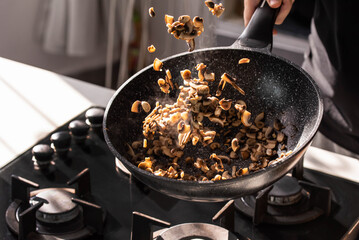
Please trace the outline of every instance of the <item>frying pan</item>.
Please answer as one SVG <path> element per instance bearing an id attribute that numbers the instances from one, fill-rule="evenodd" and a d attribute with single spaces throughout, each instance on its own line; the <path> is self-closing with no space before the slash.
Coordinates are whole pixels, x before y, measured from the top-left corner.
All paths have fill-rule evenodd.
<path id="1" fill-rule="evenodd" d="M 112 152 L 132 174 L 136 178 L 153 189 L 176 198 L 193 201 L 204 201 L 208 202 L 223 201 L 254 193 L 272 184 L 291 170 L 305 153 L 318 129 L 323 113 L 323 106 L 318 87 L 308 74 L 299 67 L 287 60 L 271 54 L 272 32 L 276 15 L 276 11 L 268 6 L 264 1 L 254 14 L 250 22 L 239 38 L 232 46 L 211 48 L 178 54 L 162 60 L 166 69 L 170 69 L 173 77 L 173 82 L 182 85 L 180 71 L 186 69 L 196 72 L 194 68 L 197 64 L 202 62 L 207 65 L 210 71 L 215 73 L 217 80 L 225 72 L 237 78 L 238 85 L 246 91 L 246 95 L 242 96 L 230 86 L 225 88 L 223 94 L 227 98 L 244 100 L 247 104 L 248 109 L 254 116 L 263 111 L 266 115 L 266 125 L 271 125 L 276 118 L 287 127 L 283 130 L 288 137 L 287 146 L 293 153 L 274 164 L 255 172 L 232 179 L 213 182 L 201 182 L 177 180 L 156 176 L 135 166 L 126 158 L 128 150 L 126 144 L 143 138 L 142 133 L 142 122 L 146 115 L 145 113 L 137 114 L 130 111 L 132 103 L 136 100 L 147 100 L 153 107 L 156 101 L 165 102 L 174 101 L 179 93 L 167 96 L 161 92 L 157 84 L 157 80 L 164 77 L 164 72 L 155 72 L 151 65 L 143 69 L 126 81 L 116 92 L 109 102 L 105 112 L 104 121 L 104 134 L 106 143 Z M 201 155 L 201 146 L 191 150 L 194 157 Z M 251 63 L 238 65 L 238 60 L 242 58 L 249 58 Z"/>

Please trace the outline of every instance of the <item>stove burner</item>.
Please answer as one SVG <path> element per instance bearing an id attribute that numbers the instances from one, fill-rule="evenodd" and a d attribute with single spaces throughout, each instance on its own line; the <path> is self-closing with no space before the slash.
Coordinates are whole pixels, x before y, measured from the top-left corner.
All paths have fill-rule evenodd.
<path id="1" fill-rule="evenodd" d="M 70 184 L 77 182 L 79 188 L 48 188 L 36 190 L 30 192 L 28 188 L 33 187 L 38 188 L 39 185 L 23 178 L 13 175 L 11 184 L 12 190 L 12 201 L 6 212 L 6 221 L 9 228 L 14 234 L 18 235 L 18 239 L 22 240 L 49 239 L 64 239 L 68 240 L 83 239 L 101 235 L 103 230 L 103 225 L 105 217 L 105 213 L 100 206 L 78 198 L 87 195 L 91 186 L 84 186 L 86 182 L 89 183 L 89 169 L 86 169 L 69 181 Z"/>
<path id="2" fill-rule="evenodd" d="M 269 192 L 268 197 L 268 203 L 273 205 L 277 205 L 284 206 L 295 204 L 301 200 L 303 196 L 307 195 L 308 193 L 304 191 L 295 178 L 287 177 L 283 178 L 282 178 L 274 184 L 272 190 Z"/>
<path id="3" fill-rule="evenodd" d="M 39 193 L 34 197 L 30 199 L 30 205 L 35 205 L 41 201 L 46 202 L 37 210 L 36 215 L 37 220 L 48 223 L 61 223 L 68 222 L 75 219 L 80 213 L 80 210 L 78 205 L 71 200 L 77 196 L 63 189 L 45 189 Z"/>
<path id="4" fill-rule="evenodd" d="M 212 240 L 223 239 L 234 240 L 244 239 L 244 238 L 239 235 L 234 233 L 234 202 L 232 199 L 220 209 L 212 219 L 213 222 L 220 225 L 204 223 L 186 223 L 177 225 L 170 227 L 170 223 L 147 215 L 139 212 L 133 212 L 132 219 L 132 229 L 131 240 L 153 239 L 158 240 Z M 163 228 L 155 232 L 151 231 L 154 225 Z"/>
<path id="5" fill-rule="evenodd" d="M 303 181 L 299 181 L 291 176 L 285 176 L 272 186 L 260 191 L 258 194 L 243 197 L 235 200 L 235 206 L 238 211 L 252 218 L 254 224 L 267 223 L 281 225 L 288 225 L 299 224 L 311 221 L 322 215 L 329 216 L 331 205 L 331 192 L 329 188 L 319 186 Z"/>
<path id="6" fill-rule="evenodd" d="M 157 240 L 213 240 L 218 239 L 239 240 L 234 234 L 230 232 L 226 229 L 213 224 L 201 223 L 186 223 L 184 224 L 176 225 L 166 230 L 159 235 L 156 239 Z"/>

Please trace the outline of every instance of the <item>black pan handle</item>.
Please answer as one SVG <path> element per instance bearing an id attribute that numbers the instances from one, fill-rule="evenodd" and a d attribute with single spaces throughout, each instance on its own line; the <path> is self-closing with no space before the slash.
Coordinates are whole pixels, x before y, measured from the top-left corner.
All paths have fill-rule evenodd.
<path id="1" fill-rule="evenodd" d="M 272 51 L 273 33 L 273 28 L 277 15 L 279 11 L 280 7 L 275 9 L 269 6 L 266 0 L 263 0 L 262 2 L 255 11 L 250 21 L 247 26 L 237 40 L 233 44 L 231 47 L 236 48 L 252 48 L 261 49 L 265 51 Z"/>

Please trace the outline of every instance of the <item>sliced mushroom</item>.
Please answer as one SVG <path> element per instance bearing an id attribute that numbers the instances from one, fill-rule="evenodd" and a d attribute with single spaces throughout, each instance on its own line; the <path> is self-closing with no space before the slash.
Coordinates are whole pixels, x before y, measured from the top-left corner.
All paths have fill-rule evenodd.
<path id="1" fill-rule="evenodd" d="M 213 9 L 215 7 L 215 3 L 211 0 L 206 0 L 205 3 L 205 4 L 209 9 Z"/>
<path id="2" fill-rule="evenodd" d="M 187 69 L 184 70 L 180 72 L 181 76 L 183 79 L 188 81 L 188 80 L 192 78 L 191 75 L 191 71 Z"/>
<path id="3" fill-rule="evenodd" d="M 224 127 L 224 123 L 225 121 L 217 117 L 209 117 L 209 119 L 210 121 L 218 124 L 222 126 L 220 127 Z"/>
<path id="4" fill-rule="evenodd" d="M 152 7 L 150 8 L 149 9 L 149 13 L 150 17 L 155 17 L 155 12 L 153 7 Z"/>
<path id="5" fill-rule="evenodd" d="M 264 126 L 264 122 L 262 122 L 262 121 L 264 117 L 264 112 L 261 112 L 261 113 L 257 115 L 254 121 L 256 127 L 259 127 L 257 128 L 262 129 Z"/>
<path id="6" fill-rule="evenodd" d="M 219 18 L 223 13 L 225 9 L 222 4 L 223 3 L 218 3 L 220 4 L 215 4 L 215 8 L 214 6 L 213 10 L 211 10 L 212 14 L 218 17 Z"/>
<path id="7" fill-rule="evenodd" d="M 249 127 L 250 127 L 252 123 L 249 122 L 250 116 L 251 118 L 251 113 L 249 111 L 245 110 L 244 111 L 241 118 L 241 122 L 242 122 L 244 126 Z"/>
<path id="8" fill-rule="evenodd" d="M 245 102 L 242 100 L 238 100 L 235 105 L 235 109 L 241 113 L 245 111 L 247 107 Z"/>
<path id="9" fill-rule="evenodd" d="M 191 19 L 189 15 L 182 15 L 180 16 L 179 16 L 178 20 L 180 23 L 184 23 L 184 24 L 190 21 Z"/>
<path id="10" fill-rule="evenodd" d="M 156 51 L 156 47 L 155 49 L 154 45 L 151 45 L 147 47 L 148 52 L 153 53 Z"/>
<path id="11" fill-rule="evenodd" d="M 133 147 L 131 148 L 135 150 L 141 147 L 142 145 L 142 141 L 135 141 L 130 145 Z M 133 154 L 134 156 L 134 151 Z"/>
<path id="12" fill-rule="evenodd" d="M 285 136 L 284 133 L 280 132 L 277 134 L 277 136 L 276 140 L 279 142 L 283 142 Z"/>
<path id="13" fill-rule="evenodd" d="M 141 105 L 143 110 L 147 113 L 150 112 L 151 108 L 150 104 L 149 103 L 145 101 L 141 101 Z"/>
<path id="14" fill-rule="evenodd" d="M 222 180 L 232 179 L 230 178 L 232 178 L 230 174 L 229 175 L 228 171 L 224 171 L 226 172 L 223 172 L 222 176 Z"/>
<path id="15" fill-rule="evenodd" d="M 137 100 L 132 104 L 131 108 L 131 112 L 138 113 L 140 112 L 139 108 L 141 104 L 141 101 Z"/>
<path id="16" fill-rule="evenodd" d="M 210 179 L 213 181 L 218 181 L 222 179 L 221 175 L 217 174 L 214 178 Z"/>
<path id="17" fill-rule="evenodd" d="M 266 144 L 264 145 L 263 146 L 268 149 L 272 149 L 276 147 L 277 141 L 275 140 L 267 140 Z"/>
<path id="18" fill-rule="evenodd" d="M 223 98 L 223 100 L 222 98 L 219 102 L 220 107 L 224 110 L 229 110 L 231 108 L 232 100 Z"/>
<path id="19" fill-rule="evenodd" d="M 166 25 L 170 24 L 170 25 L 174 23 L 174 17 L 170 15 L 165 15 L 165 21 Z"/>
<path id="20" fill-rule="evenodd" d="M 162 60 L 161 62 L 158 58 L 155 58 L 154 62 L 153 63 L 153 69 L 156 71 L 161 71 L 161 70 L 163 66 Z"/>
<path id="21" fill-rule="evenodd" d="M 235 139 L 232 139 L 231 144 L 232 149 L 235 153 L 239 148 L 239 142 L 237 138 L 233 138 Z"/>
<path id="22" fill-rule="evenodd" d="M 215 73 L 209 73 L 205 72 L 204 75 L 204 79 L 211 82 L 215 81 Z"/>
<path id="23" fill-rule="evenodd" d="M 229 83 L 230 84 L 243 95 L 245 95 L 245 93 L 243 89 L 242 89 L 235 83 L 236 79 L 233 78 L 226 73 L 225 73 L 221 76 L 221 80 L 222 80 Z"/>
<path id="24" fill-rule="evenodd" d="M 249 63 L 250 61 L 250 59 L 248 58 L 241 58 L 238 63 L 239 64 Z"/>
<path id="25" fill-rule="evenodd" d="M 221 144 L 217 142 L 214 142 L 210 144 L 210 147 L 212 151 L 221 147 Z"/>
<path id="26" fill-rule="evenodd" d="M 233 151 L 231 151 L 229 156 L 230 156 L 231 159 L 237 159 L 238 157 L 237 153 L 236 153 Z"/>
<path id="27" fill-rule="evenodd" d="M 143 148 L 147 148 L 148 144 L 148 142 L 146 138 L 144 139 L 143 140 Z"/>
<path id="28" fill-rule="evenodd" d="M 206 160 L 200 159 L 202 158 L 197 158 L 195 163 L 194 164 L 195 167 L 199 169 L 205 173 L 206 173 L 210 170 L 207 165 L 205 161 Z"/>
<path id="29" fill-rule="evenodd" d="M 193 38 L 186 40 L 186 42 L 188 47 L 188 51 L 191 52 L 195 49 L 195 42 L 194 38 Z"/>
<path id="30" fill-rule="evenodd" d="M 138 168 L 144 169 L 145 170 L 149 168 L 152 168 L 152 164 L 153 164 L 150 157 L 146 157 L 145 160 L 139 163 Z"/>

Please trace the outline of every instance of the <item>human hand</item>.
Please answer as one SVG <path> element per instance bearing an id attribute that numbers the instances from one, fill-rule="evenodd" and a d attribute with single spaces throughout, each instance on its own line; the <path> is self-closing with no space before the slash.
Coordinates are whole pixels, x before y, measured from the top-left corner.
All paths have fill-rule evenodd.
<path id="1" fill-rule="evenodd" d="M 267 0 L 268 3 L 271 8 L 276 8 L 281 7 L 278 14 L 276 19 L 275 24 L 278 25 L 282 24 L 284 20 L 288 15 L 291 9 L 294 2 L 294 0 Z M 258 6 L 262 1 L 260 0 L 244 0 L 244 12 L 243 14 L 245 27 L 248 24 L 254 12 Z"/>

